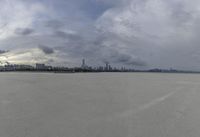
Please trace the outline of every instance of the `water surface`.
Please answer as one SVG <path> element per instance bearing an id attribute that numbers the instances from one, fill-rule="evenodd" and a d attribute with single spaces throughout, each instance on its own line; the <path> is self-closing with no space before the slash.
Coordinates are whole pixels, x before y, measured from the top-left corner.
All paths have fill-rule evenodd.
<path id="1" fill-rule="evenodd" d="M 0 137 L 199 137 L 200 135 L 200 75 L 196 74 L 173 74 L 151 73 L 86 73 L 64 74 L 42 73 L 0 73 Z"/>

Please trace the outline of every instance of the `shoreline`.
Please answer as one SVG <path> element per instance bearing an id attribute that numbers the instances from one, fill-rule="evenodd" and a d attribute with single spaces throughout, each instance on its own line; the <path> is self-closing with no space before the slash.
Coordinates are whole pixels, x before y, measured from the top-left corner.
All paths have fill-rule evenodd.
<path id="1" fill-rule="evenodd" d="M 85 73 L 156 73 L 154 74 L 158 73 L 161 74 L 159 73 L 166 74 L 200 74 L 200 72 L 190 71 L 186 71 L 170 72 L 159 72 L 143 71 L 134 71 L 130 72 L 132 71 L 128 72 L 113 71 L 105 72 L 107 71 L 103 72 L 105 71 L 99 72 L 77 72 L 61 71 L 0 71 L 0 73 L 47 73 L 62 74 L 70 74 Z"/>

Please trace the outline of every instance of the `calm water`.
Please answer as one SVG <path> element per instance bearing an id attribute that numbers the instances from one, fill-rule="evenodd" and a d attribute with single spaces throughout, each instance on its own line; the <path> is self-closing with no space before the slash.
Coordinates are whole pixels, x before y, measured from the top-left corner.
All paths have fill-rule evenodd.
<path id="1" fill-rule="evenodd" d="M 75 74 L 59 74 L 37 73 L 0 73 L 0 137 L 200 137 L 200 75 L 196 74 L 167 74 L 135 73 L 107 73 Z"/>

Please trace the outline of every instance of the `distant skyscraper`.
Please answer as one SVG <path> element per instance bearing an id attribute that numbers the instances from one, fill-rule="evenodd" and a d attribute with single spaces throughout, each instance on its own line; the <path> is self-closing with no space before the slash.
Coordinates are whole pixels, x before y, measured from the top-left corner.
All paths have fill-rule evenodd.
<path id="1" fill-rule="evenodd" d="M 84 58 L 82 61 L 82 63 L 81 67 L 84 68 L 86 67 L 85 60 Z"/>
<path id="2" fill-rule="evenodd" d="M 108 71 L 109 69 L 109 62 L 105 62 L 105 70 Z"/>

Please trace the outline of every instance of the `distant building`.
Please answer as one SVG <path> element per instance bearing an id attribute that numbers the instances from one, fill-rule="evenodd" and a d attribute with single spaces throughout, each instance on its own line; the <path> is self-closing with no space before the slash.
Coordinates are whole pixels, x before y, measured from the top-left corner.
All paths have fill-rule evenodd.
<path id="1" fill-rule="evenodd" d="M 21 64 L 23 65 L 13 64 L 9 64 L 4 66 L 4 70 L 8 71 L 12 71 L 23 70 L 30 70 L 34 68 L 34 67 L 29 65 L 25 65 Z M 2 67 L 1 70 L 3 69 Z"/>
<path id="2" fill-rule="evenodd" d="M 52 70 L 54 68 L 52 66 L 48 66 L 44 64 L 42 64 L 36 63 L 36 69 L 39 70 Z"/>
<path id="3" fill-rule="evenodd" d="M 17 67 L 16 65 L 17 69 L 26 70 L 34 69 L 34 67 L 30 65 L 17 65 Z"/>
<path id="4" fill-rule="evenodd" d="M 81 68 L 84 69 L 88 69 L 89 68 L 86 64 L 85 59 L 82 60 Z"/>
<path id="5" fill-rule="evenodd" d="M 4 66 L 0 66 L 0 71 L 6 70 L 5 69 L 5 67 Z"/>
<path id="6" fill-rule="evenodd" d="M 45 64 L 42 64 L 36 63 L 36 69 L 41 70 L 41 69 L 45 69 L 45 67 L 46 69 Z"/>
<path id="7" fill-rule="evenodd" d="M 82 61 L 82 63 L 81 68 L 85 68 L 86 67 L 85 60 L 84 58 Z"/>
<path id="8" fill-rule="evenodd" d="M 109 62 L 105 62 L 105 66 L 104 70 L 107 71 L 111 71 L 112 69 L 111 64 L 110 66 Z"/>
<path id="9" fill-rule="evenodd" d="M 112 71 L 112 68 L 110 64 L 108 69 L 110 70 L 108 71 Z"/>
<path id="10" fill-rule="evenodd" d="M 14 65 L 9 64 L 4 66 L 6 68 L 4 69 L 8 71 L 12 71 L 16 70 L 16 66 Z"/>

